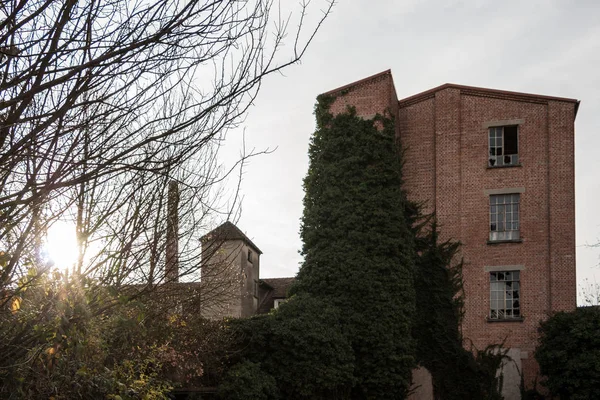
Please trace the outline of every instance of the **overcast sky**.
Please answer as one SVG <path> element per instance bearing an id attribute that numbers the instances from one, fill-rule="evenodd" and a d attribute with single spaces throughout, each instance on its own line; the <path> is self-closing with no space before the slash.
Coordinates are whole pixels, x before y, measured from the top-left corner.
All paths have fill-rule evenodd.
<path id="1" fill-rule="evenodd" d="M 600 240 L 599 185 L 600 163 L 597 153 L 600 147 L 600 1 L 443 1 L 341 0 L 313 42 L 301 65 L 286 69 L 283 76 L 272 76 L 264 81 L 263 88 L 243 125 L 247 146 L 255 149 L 278 148 L 271 154 L 253 158 L 246 168 L 242 185 L 243 209 L 238 225 L 262 250 L 261 277 L 295 276 L 301 262 L 299 230 L 303 195 L 302 182 L 308 167 L 307 150 L 310 136 L 315 129 L 313 108 L 317 94 L 391 68 L 399 99 L 449 82 L 459 84 L 580 99 L 582 101 L 576 121 L 576 214 L 578 283 L 600 281 L 599 250 L 585 247 Z M 231 132 L 228 141 L 234 144 L 239 132 Z M 308 17 L 317 17 L 318 12 L 315 8 Z"/>

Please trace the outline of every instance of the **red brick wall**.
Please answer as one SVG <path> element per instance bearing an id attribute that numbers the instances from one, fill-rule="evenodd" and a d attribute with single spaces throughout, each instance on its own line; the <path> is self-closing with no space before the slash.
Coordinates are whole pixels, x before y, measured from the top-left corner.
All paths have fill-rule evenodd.
<path id="1" fill-rule="evenodd" d="M 391 72 L 387 71 L 359 82 L 349 87 L 343 87 L 327 93 L 337 97 L 331 106 L 330 110 L 334 115 L 346 111 L 348 106 L 352 106 L 356 108 L 358 115 L 367 118 L 371 118 L 378 114 L 384 114 L 396 117 L 398 112 L 397 99 L 392 77 Z"/>
<path id="2" fill-rule="evenodd" d="M 551 310 L 573 310 L 576 306 L 575 248 L 574 219 L 575 221 L 574 172 L 574 109 L 572 104 L 561 102 L 549 102 L 548 107 L 549 128 L 548 133 L 550 140 L 548 154 L 550 166 L 549 177 L 549 201 L 551 210 L 549 223 L 550 229 L 550 241 L 551 275 L 550 288 L 552 295 L 550 300 Z"/>
<path id="3" fill-rule="evenodd" d="M 358 114 L 367 118 L 387 111 L 397 119 L 397 128 L 405 153 L 404 178 L 409 197 L 414 200 L 426 202 L 426 213 L 435 210 L 440 223 L 442 239 L 454 239 L 462 242 L 461 255 L 464 259 L 465 317 L 462 328 L 464 337 L 481 350 L 489 344 L 505 342 L 505 347 L 520 349 L 525 379 L 530 385 L 538 374 L 538 367 L 533 357 L 539 321 L 553 311 L 574 309 L 576 305 L 574 187 L 574 127 L 575 105 L 573 101 L 554 100 L 544 97 L 449 85 L 397 102 L 391 72 L 382 73 L 329 93 L 338 96 L 330 109 L 334 114 L 344 111 L 349 104 L 356 107 Z M 518 322 L 488 322 L 490 295 L 489 273 L 484 267 L 521 265 L 521 312 L 524 319 Z M 489 244 L 489 189 L 524 188 L 520 196 L 520 243 Z M 519 120 L 519 156 L 521 167 L 488 168 L 488 129 L 486 123 L 503 120 Z"/>
<path id="4" fill-rule="evenodd" d="M 500 343 L 506 339 L 505 346 L 521 349 L 523 367 L 527 381 L 531 383 L 537 374 L 537 366 L 532 354 L 536 344 L 538 323 L 552 311 L 574 308 L 576 300 L 574 206 L 574 168 L 573 149 L 574 103 L 516 100 L 501 96 L 484 97 L 479 93 L 462 93 L 459 88 L 447 87 L 420 101 L 400 102 L 399 123 L 400 135 L 406 154 L 405 181 L 409 195 L 413 200 L 426 201 L 435 208 L 441 227 L 442 238 L 460 240 L 464 259 L 465 315 L 462 334 L 481 350 L 491 343 Z M 488 266 L 524 265 L 521 275 L 521 312 L 525 319 L 521 322 L 488 322 L 490 289 Z M 487 244 L 489 233 L 489 196 L 484 189 L 524 188 L 520 201 L 520 235 L 523 243 Z M 515 119 L 525 120 L 519 127 L 519 155 L 522 167 L 488 168 L 488 130 L 483 124 L 487 122 Z"/>
<path id="5" fill-rule="evenodd" d="M 436 178 L 435 209 L 440 225 L 440 240 L 451 239 L 460 241 L 462 228 L 460 222 L 463 211 L 461 207 L 462 193 L 462 170 L 461 155 L 462 151 L 461 142 L 461 124 L 460 91 L 456 89 L 446 89 L 436 93 L 434 101 L 435 107 L 435 127 L 436 157 L 435 174 Z M 411 188 L 406 187 L 410 194 Z"/>
<path id="6" fill-rule="evenodd" d="M 397 124 L 399 128 L 402 145 L 405 152 L 404 156 L 405 162 L 403 170 L 405 185 L 410 189 L 409 196 L 413 199 L 424 201 L 424 213 L 432 213 L 435 207 L 436 189 L 436 158 L 435 123 L 435 103 L 433 99 L 429 99 L 410 106 L 399 108 L 399 119 Z"/>

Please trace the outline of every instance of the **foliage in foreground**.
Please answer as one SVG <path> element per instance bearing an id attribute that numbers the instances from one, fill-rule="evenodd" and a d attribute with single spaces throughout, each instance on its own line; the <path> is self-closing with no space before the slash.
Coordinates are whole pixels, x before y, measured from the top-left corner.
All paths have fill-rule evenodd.
<path id="1" fill-rule="evenodd" d="M 340 311 L 334 307 L 326 305 L 316 299 L 306 295 L 299 295 L 280 306 L 279 310 L 268 315 L 254 317 L 249 319 L 233 321 L 232 327 L 239 341 L 238 347 L 244 350 L 240 353 L 242 366 L 250 360 L 260 366 L 262 373 L 275 378 L 281 399 L 346 399 L 352 385 L 354 368 L 354 358 L 352 349 L 340 328 Z M 252 399 L 255 397 L 247 396 L 239 398 Z M 231 383 L 226 381 L 225 385 L 229 387 Z"/>
<path id="2" fill-rule="evenodd" d="M 275 378 L 262 370 L 259 364 L 245 360 L 231 368 L 225 376 L 222 384 L 219 388 L 218 394 L 221 399 L 228 400 L 243 400 L 247 399 L 262 400 L 270 400 L 279 398 Z"/>
<path id="3" fill-rule="evenodd" d="M 547 387 L 552 395 L 558 396 L 562 399 L 600 399 L 600 350 L 600 307 L 583 307 L 571 312 L 559 312 L 540 324 L 540 330 L 541 334 L 538 347 L 535 352 L 535 357 L 539 364 L 541 373 L 547 377 L 542 383 Z"/>
<path id="4" fill-rule="evenodd" d="M 174 385 L 202 384 L 202 379 L 209 378 L 204 369 L 210 369 L 213 374 L 222 368 L 220 358 L 227 345 L 227 339 L 219 324 L 188 315 L 153 313 L 152 301 L 132 300 L 110 288 L 99 286 L 89 279 L 65 276 L 58 272 L 40 273 L 32 271 L 31 276 L 36 279 L 12 292 L 4 291 L 2 297 L 9 300 L 0 311 L 0 352 L 3 356 L 0 361 L 0 398 L 46 398 L 63 399 L 86 398 L 133 399 L 166 399 Z"/>

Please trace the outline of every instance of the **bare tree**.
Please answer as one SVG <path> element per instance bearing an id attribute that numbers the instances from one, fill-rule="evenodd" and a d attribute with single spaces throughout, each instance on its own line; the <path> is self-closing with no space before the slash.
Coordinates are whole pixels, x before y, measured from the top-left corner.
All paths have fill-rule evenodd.
<path id="1" fill-rule="evenodd" d="M 0 214 L 0 246 L 8 258 L 0 274 L 1 287 L 10 287 L 32 264 L 43 267 L 40 245 L 49 225 L 59 218 L 76 222 L 80 251 L 75 270 L 116 286 L 126 283 L 159 283 L 164 281 L 168 185 L 171 180 L 179 182 L 181 197 L 179 201 L 180 274 L 195 274 L 201 258 L 198 240 L 211 214 L 223 208 L 216 188 L 228 171 L 220 170 L 216 152 L 225 132 L 237 126 L 258 92 L 262 78 L 300 60 L 334 3 L 328 0 L 312 27 L 304 27 L 309 3 L 300 3 L 297 17 L 275 18 L 277 11 L 270 0 L 237 1 L 7 0 L 0 5 Z M 282 47 L 288 33 L 293 44 L 286 53 Z"/>
<path id="2" fill-rule="evenodd" d="M 59 220 L 68 220 L 75 225 L 80 250 L 72 271 L 83 283 L 78 290 L 86 287 L 86 278 L 99 282 L 98 289 L 77 297 L 86 300 L 86 313 L 99 316 L 100 325 L 115 296 L 106 296 L 106 291 L 123 288 L 127 298 L 156 290 L 168 291 L 173 274 L 166 274 L 167 246 L 177 249 L 178 277 L 197 278 L 200 264 L 208 262 L 215 251 L 202 253 L 200 238 L 217 219 L 235 218 L 235 201 L 225 202 L 219 188 L 224 179 L 237 170 L 220 167 L 217 153 L 227 131 L 237 127 L 258 93 L 263 78 L 299 61 L 333 6 L 334 0 L 323 0 L 323 8 L 313 3 L 319 17 L 308 26 L 309 1 L 300 3 L 296 13 L 283 18 L 271 0 L 62 0 L 5 0 L 0 2 L 0 291 L 1 393 L 10 393 L 12 371 L 46 360 L 59 348 L 65 335 L 40 335 L 41 327 L 64 330 L 77 322 L 77 314 L 66 315 L 52 306 L 63 299 L 60 289 L 34 291 L 30 296 L 42 305 L 30 308 L 22 319 L 13 313 L 19 307 L 22 291 L 47 277 L 50 266 L 41 249 L 49 227 Z M 169 223 L 169 182 L 178 182 L 176 230 Z M 177 287 L 195 305 L 198 289 L 191 284 Z M 229 283 L 238 276 L 224 265 L 222 278 L 214 281 Z M 206 290 L 204 299 L 212 292 L 216 302 L 223 290 Z M 176 245 L 165 233 L 177 231 Z M 293 46 L 282 47 L 287 34 Z M 155 296 L 157 311 L 164 304 Z M 242 164 L 249 155 L 243 155 L 238 167 Z"/>

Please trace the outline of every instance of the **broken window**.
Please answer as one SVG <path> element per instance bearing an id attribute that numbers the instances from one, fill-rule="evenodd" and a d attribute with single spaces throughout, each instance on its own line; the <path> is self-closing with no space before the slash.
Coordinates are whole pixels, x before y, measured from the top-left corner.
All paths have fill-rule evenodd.
<path id="1" fill-rule="evenodd" d="M 489 166 L 503 166 L 518 165 L 519 161 L 518 152 L 518 125 L 510 126 L 493 127 L 489 128 Z"/>
<path id="2" fill-rule="evenodd" d="M 501 272 L 490 272 L 490 319 L 502 319 L 521 318 L 520 301 L 520 271 L 505 271 Z"/>

